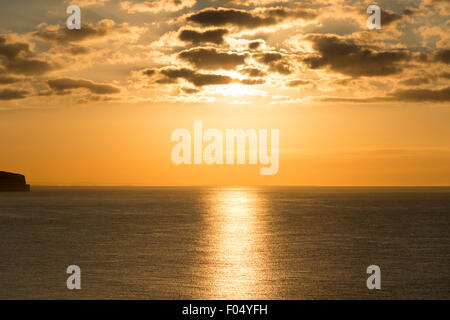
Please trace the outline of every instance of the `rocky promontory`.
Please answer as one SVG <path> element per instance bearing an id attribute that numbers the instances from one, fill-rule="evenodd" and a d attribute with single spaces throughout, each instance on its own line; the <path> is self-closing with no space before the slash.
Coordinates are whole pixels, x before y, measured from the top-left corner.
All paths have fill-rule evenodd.
<path id="1" fill-rule="evenodd" d="M 24 175 L 6 172 L 0 171 L 0 192 L 26 192 L 30 191 L 30 185 L 26 184 L 26 180 Z"/>

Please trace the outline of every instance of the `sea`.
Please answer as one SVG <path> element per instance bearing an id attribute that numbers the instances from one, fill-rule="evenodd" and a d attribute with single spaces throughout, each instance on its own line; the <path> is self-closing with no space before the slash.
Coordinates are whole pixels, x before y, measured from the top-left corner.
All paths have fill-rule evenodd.
<path id="1" fill-rule="evenodd" d="M 0 193 L 0 299 L 289 299 L 450 299 L 450 188 L 379 187 L 33 187 L 30 193 Z M 79 266 L 81 273 L 81 290 L 67 289 L 67 268 L 73 265 Z M 367 268 L 373 265 L 379 266 L 381 288 L 369 290 L 367 286 Z"/>

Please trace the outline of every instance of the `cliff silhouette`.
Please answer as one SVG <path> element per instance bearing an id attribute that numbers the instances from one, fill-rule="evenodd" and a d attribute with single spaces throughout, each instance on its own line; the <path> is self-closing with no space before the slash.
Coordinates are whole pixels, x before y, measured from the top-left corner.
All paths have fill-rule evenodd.
<path id="1" fill-rule="evenodd" d="M 26 192 L 30 191 L 30 185 L 26 184 L 26 180 L 24 175 L 0 171 L 0 192 Z"/>

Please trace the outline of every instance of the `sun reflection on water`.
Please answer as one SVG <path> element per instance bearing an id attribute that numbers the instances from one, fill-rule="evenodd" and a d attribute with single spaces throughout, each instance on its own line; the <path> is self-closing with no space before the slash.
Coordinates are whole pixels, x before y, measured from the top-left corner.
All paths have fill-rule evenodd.
<path id="1" fill-rule="evenodd" d="M 210 298 L 227 299 L 249 299 L 261 297 L 264 291 L 260 284 L 267 279 L 267 258 L 264 253 L 265 247 L 264 231 L 265 227 L 264 220 L 261 216 L 264 212 L 263 202 L 255 191 L 249 189 L 231 188 L 217 190 L 210 198 L 209 215 L 211 231 L 209 244 L 211 249 L 210 271 L 212 290 Z"/>

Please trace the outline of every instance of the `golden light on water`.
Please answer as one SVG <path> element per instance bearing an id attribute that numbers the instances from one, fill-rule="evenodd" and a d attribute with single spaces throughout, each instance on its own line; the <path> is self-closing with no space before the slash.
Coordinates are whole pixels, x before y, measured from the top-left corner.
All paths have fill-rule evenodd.
<path id="1" fill-rule="evenodd" d="M 261 282 L 268 278 L 267 269 L 267 262 L 264 253 L 265 241 L 263 237 L 265 228 L 263 219 L 258 219 L 265 209 L 257 193 L 250 189 L 232 188 L 218 190 L 211 198 L 209 215 L 211 230 L 210 238 L 211 254 L 211 291 L 211 298 L 226 299 L 249 299 L 261 297 L 265 289 L 261 288 Z"/>

